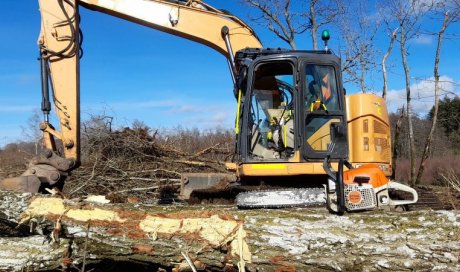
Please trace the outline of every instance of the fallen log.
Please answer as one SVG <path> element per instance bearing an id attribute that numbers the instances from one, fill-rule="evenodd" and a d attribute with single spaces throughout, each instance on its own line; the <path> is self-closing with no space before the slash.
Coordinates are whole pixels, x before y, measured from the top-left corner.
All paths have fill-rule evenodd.
<path id="1" fill-rule="evenodd" d="M 383 271 L 460 271 L 460 213 L 456 211 L 434 211 L 428 210 L 400 213 L 377 211 L 349 214 L 340 217 L 327 213 L 326 209 L 238 210 L 229 206 L 191 206 L 183 205 L 167 206 L 132 204 L 104 204 L 88 203 L 78 199 L 67 200 L 56 197 L 0 192 L 0 271 L 26 271 L 88 266 L 97 267 L 98 261 L 128 264 L 141 263 L 153 267 L 176 271 L 191 271 L 192 267 L 198 270 L 217 271 L 233 271 L 237 270 L 256 271 Z M 96 271 L 105 271 L 100 266 Z"/>

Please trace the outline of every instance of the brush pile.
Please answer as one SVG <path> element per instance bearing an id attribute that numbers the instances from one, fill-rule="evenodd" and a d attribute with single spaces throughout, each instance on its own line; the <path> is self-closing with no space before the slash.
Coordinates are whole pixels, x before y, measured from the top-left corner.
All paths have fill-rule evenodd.
<path id="1" fill-rule="evenodd" d="M 225 172 L 224 161 L 232 159 L 234 144 L 234 134 L 228 130 L 217 130 L 204 132 L 197 129 L 188 129 L 176 128 L 173 132 L 153 130 L 142 124 L 134 123 L 131 128 L 124 128 L 112 131 L 109 119 L 98 119 L 85 124 L 82 131 L 82 166 L 75 171 L 67 180 L 64 193 L 74 197 L 90 194 L 106 195 L 113 202 L 125 202 L 130 201 L 151 202 L 175 193 L 178 189 L 180 184 L 180 174 L 194 172 Z"/>

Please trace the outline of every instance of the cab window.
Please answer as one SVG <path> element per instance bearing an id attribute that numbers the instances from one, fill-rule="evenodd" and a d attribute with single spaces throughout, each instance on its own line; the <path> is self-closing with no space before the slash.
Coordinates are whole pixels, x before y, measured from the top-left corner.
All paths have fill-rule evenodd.
<path id="1" fill-rule="evenodd" d="M 336 79 L 335 69 L 331 66 L 307 64 L 306 66 L 305 73 L 305 104 L 307 111 L 312 112 L 319 110 L 331 111 L 335 111 L 339 110 L 339 103 Z"/>

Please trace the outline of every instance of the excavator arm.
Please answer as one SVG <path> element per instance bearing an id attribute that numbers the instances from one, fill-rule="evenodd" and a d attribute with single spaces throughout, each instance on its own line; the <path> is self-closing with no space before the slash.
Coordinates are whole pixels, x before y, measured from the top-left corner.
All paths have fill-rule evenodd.
<path id="1" fill-rule="evenodd" d="M 22 191 L 36 192 L 46 187 L 62 184 L 68 174 L 80 164 L 80 88 L 79 70 L 80 48 L 82 37 L 79 27 L 79 6 L 117 17 L 161 31 L 206 45 L 223 54 L 228 61 L 233 81 L 235 81 L 235 69 L 234 58 L 235 52 L 246 47 L 261 48 L 261 43 L 251 28 L 238 18 L 224 11 L 215 8 L 199 0 L 178 1 L 142 0 L 39 0 L 41 19 L 41 30 L 38 40 L 40 52 L 42 87 L 43 100 L 42 109 L 46 117 L 40 128 L 44 133 L 44 140 L 45 152 L 32 160 L 28 168 L 21 176 L 0 181 L 0 188 Z M 52 104 L 59 120 L 59 129 L 55 128 L 49 121 L 48 115 L 51 110 Z M 56 143 L 62 144 L 62 154 L 58 154 Z"/>

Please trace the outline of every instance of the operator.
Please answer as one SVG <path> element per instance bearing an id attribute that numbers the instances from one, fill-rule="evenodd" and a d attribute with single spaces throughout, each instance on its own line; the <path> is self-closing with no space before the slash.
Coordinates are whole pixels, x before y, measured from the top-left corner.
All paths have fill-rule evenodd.
<path id="1" fill-rule="evenodd" d="M 309 87 L 312 97 L 309 99 L 310 103 L 310 111 L 312 112 L 321 108 L 327 111 L 326 103 L 331 100 L 332 96 L 331 81 L 331 77 L 328 69 L 322 69 L 318 67 L 317 69 L 322 76 L 320 80 L 316 80 L 310 83 Z M 319 81 L 319 84 L 315 83 Z"/>

